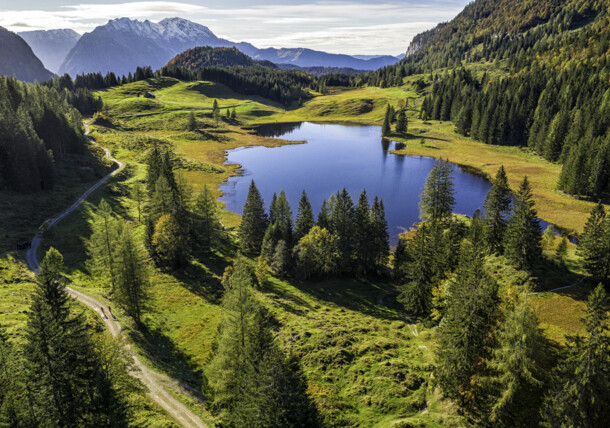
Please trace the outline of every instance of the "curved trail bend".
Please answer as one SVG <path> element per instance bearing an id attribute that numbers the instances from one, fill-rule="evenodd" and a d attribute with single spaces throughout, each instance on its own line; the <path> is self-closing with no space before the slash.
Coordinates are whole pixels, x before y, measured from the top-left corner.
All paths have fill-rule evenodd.
<path id="1" fill-rule="evenodd" d="M 148 389 L 149 396 L 173 418 L 181 425 L 185 427 L 207 428 L 206 424 L 195 414 L 166 390 L 165 385 L 190 396 L 194 399 L 201 402 L 199 398 L 189 392 L 190 387 L 182 384 L 178 381 L 156 372 L 142 363 L 129 343 L 126 347 L 132 357 L 137 371 L 130 373 L 141 381 Z M 106 158 L 117 164 L 118 168 L 105 176 L 86 191 L 75 203 L 58 215 L 48 219 L 40 226 L 39 231 L 33 239 L 31 245 L 26 254 L 26 262 L 31 270 L 36 273 L 40 267 L 36 252 L 41 244 L 43 231 L 54 226 L 80 206 L 92 192 L 96 190 L 112 177 L 121 172 L 126 167 L 124 163 L 113 158 L 109 150 L 99 145 L 88 136 L 89 130 L 88 124 L 85 123 L 85 133 L 90 142 L 102 148 L 105 152 Z M 95 311 L 99 313 L 101 307 L 107 306 L 102 302 L 77 290 L 67 287 L 67 292 L 71 296 Z M 118 320 L 102 316 L 103 321 L 113 337 L 121 336 L 122 328 Z"/>

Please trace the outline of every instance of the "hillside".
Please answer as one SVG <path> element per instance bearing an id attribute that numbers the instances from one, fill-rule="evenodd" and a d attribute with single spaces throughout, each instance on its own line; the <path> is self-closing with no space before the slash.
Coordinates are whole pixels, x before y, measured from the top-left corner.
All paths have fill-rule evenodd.
<path id="1" fill-rule="evenodd" d="M 181 53 L 169 61 L 167 67 L 183 67 L 189 70 L 194 70 L 204 67 L 214 67 L 251 66 L 257 64 L 263 65 L 261 61 L 254 61 L 253 59 L 241 52 L 236 48 L 213 48 L 208 46 L 193 48 Z M 273 63 L 267 62 L 265 65 L 277 68 Z"/>
<path id="2" fill-rule="evenodd" d="M 37 81 L 42 82 L 52 78 L 53 74 L 45 68 L 41 61 L 36 56 L 26 42 L 16 34 L 0 27 L 0 75 L 11 77 L 15 77 L 20 80 L 30 82 Z"/>
<path id="3" fill-rule="evenodd" d="M 54 73 L 58 73 L 59 69 L 65 58 L 70 51 L 76 44 L 81 35 L 70 29 L 56 29 L 58 30 L 36 31 L 29 31 L 17 33 L 29 44 L 35 54 L 43 63 L 46 68 Z"/>
<path id="4" fill-rule="evenodd" d="M 607 78 L 610 49 L 610 19 L 607 2 L 594 0 L 541 1 L 476 0 L 453 20 L 417 37 L 409 50 L 411 54 L 398 64 L 368 75 L 368 83 L 375 85 L 401 85 L 403 75 L 430 73 L 428 81 L 421 80 L 422 90 L 428 85 L 427 97 L 422 107 L 422 118 L 453 122 L 461 134 L 489 144 L 528 147 L 533 153 L 564 166 L 556 188 L 577 197 L 609 200 L 610 192 L 610 85 Z"/>

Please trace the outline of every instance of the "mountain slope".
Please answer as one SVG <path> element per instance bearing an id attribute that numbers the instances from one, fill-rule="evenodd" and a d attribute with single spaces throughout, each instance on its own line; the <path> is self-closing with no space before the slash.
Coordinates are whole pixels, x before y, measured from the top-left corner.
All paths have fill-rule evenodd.
<path id="1" fill-rule="evenodd" d="M 105 73 L 111 71 L 121 75 L 134 72 L 137 66 L 150 66 L 154 69 L 160 68 L 178 53 L 196 46 L 225 46 L 225 42 L 215 36 L 207 27 L 179 18 L 164 19 L 158 23 L 121 18 L 109 21 L 106 25 L 98 27 L 91 32 L 84 34 L 66 58 L 60 69 L 60 73 L 67 73 L 74 75 L 82 73 L 99 72 Z"/>
<path id="2" fill-rule="evenodd" d="M 209 47 L 197 47 L 183 52 L 178 55 L 168 62 L 167 66 L 185 67 L 186 69 L 193 70 L 203 67 L 220 67 L 243 66 L 251 66 L 261 62 L 254 60 L 245 54 L 241 52 L 236 48 L 213 48 Z M 276 68 L 275 64 L 269 63 L 264 64 Z"/>
<path id="3" fill-rule="evenodd" d="M 76 44 L 81 35 L 70 29 L 57 29 L 57 30 L 21 32 L 17 34 L 24 39 L 32 49 L 35 54 L 43 63 L 46 68 L 52 72 L 57 73 L 66 56 Z"/>
<path id="4" fill-rule="evenodd" d="M 36 56 L 26 42 L 16 34 L 0 27 L 0 75 L 13 76 L 22 81 L 32 82 L 36 80 L 41 81 L 45 81 L 53 78 L 53 74 L 45 68 L 41 61 Z"/>
<path id="5" fill-rule="evenodd" d="M 397 62 L 398 58 L 390 56 L 382 56 L 365 59 L 356 58 L 348 55 L 340 55 L 300 48 L 290 49 L 278 49 L 274 48 L 260 49 L 246 42 L 237 43 L 216 37 L 207 27 L 181 18 L 168 18 L 157 23 L 121 18 L 109 21 L 106 25 L 97 27 L 90 33 L 84 34 L 69 54 L 59 69 L 60 74 L 67 73 L 74 75 L 83 73 L 111 71 L 120 75 L 133 73 L 138 66 L 150 66 L 154 69 L 160 68 L 176 55 L 188 49 L 201 46 L 220 47 L 234 47 L 256 60 L 270 61 L 277 64 L 290 64 L 305 67 L 346 67 L 361 70 L 374 70 Z"/>

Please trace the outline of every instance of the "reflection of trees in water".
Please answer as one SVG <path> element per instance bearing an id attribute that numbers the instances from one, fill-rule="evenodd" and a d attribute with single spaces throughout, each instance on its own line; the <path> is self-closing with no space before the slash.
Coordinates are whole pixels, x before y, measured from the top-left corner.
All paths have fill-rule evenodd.
<path id="1" fill-rule="evenodd" d="M 294 122 L 290 123 L 278 123 L 264 124 L 256 127 L 254 130 L 257 135 L 264 137 L 280 137 L 295 130 L 300 129 L 302 125 L 302 122 Z"/>
<path id="2" fill-rule="evenodd" d="M 382 149 L 385 153 L 386 152 L 389 150 L 390 144 L 390 140 L 386 138 L 382 138 L 381 141 Z"/>

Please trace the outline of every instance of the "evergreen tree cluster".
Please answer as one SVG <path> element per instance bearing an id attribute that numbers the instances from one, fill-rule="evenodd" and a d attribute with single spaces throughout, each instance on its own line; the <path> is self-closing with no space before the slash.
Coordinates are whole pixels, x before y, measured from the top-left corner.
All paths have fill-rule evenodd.
<path id="1" fill-rule="evenodd" d="M 256 95 L 288 105 L 300 99 L 306 99 L 310 97 L 306 89 L 312 86 L 315 79 L 310 75 L 300 71 L 276 69 L 256 64 L 251 66 L 211 67 L 201 67 L 192 70 L 188 68 L 168 65 L 158 71 L 158 75 L 177 78 L 182 80 L 195 81 L 203 80 L 224 84 L 236 92 L 246 95 Z"/>
<path id="2" fill-rule="evenodd" d="M 276 274 L 284 276 L 295 275 L 301 278 L 326 277 L 334 274 L 363 276 L 371 274 L 383 274 L 389 255 L 389 238 L 383 202 L 376 197 L 371 206 L 366 191 L 362 192 L 355 206 L 350 194 L 344 189 L 331 196 L 328 201 L 324 201 L 316 222 L 307 194 L 303 191 L 299 203 L 295 227 L 293 227 L 293 217 L 287 197 L 283 191 L 273 197 L 268 215 L 264 208 L 264 202 L 253 181 L 244 208 L 239 234 L 241 248 L 245 253 L 262 255 L 263 259 L 273 270 Z"/>
<path id="3" fill-rule="evenodd" d="M 6 188 L 22 192 L 31 192 L 53 188 L 56 174 L 55 162 L 70 154 L 80 153 L 84 151 L 86 139 L 83 134 L 80 114 L 70 103 L 70 91 L 61 92 L 43 85 L 22 83 L 12 78 L 0 77 L 0 188 Z"/>
<path id="4" fill-rule="evenodd" d="M 601 203 L 594 207 L 579 239 L 578 251 L 583 261 L 583 266 L 587 272 L 592 277 L 594 281 L 600 282 L 608 288 L 610 288 L 610 215 L 607 214 Z"/>
<path id="5" fill-rule="evenodd" d="M 221 322 L 214 355 L 206 372 L 223 425 L 234 427 L 320 427 L 320 418 L 315 407 L 307 393 L 307 384 L 295 357 L 284 353 L 279 344 L 272 327 L 273 321 L 256 296 L 253 291 L 253 275 L 244 259 L 238 258 L 225 282 L 226 290 L 222 303 L 225 314 Z"/>
<path id="6" fill-rule="evenodd" d="M 41 264 L 37 284 L 30 306 L 24 344 L 21 353 L 9 342 L 0 329 L 0 424 L 14 427 L 53 426 L 69 427 L 86 426 L 128 426 L 130 417 L 123 388 L 129 386 L 118 383 L 112 372 L 115 368 L 108 365 L 108 358 L 97 350 L 97 344 L 90 334 L 84 314 L 76 314 L 71 307 L 66 289 L 66 281 L 61 272 L 63 260 L 60 253 L 51 247 Z M 127 362 L 123 362 L 120 370 L 125 370 Z"/>
<path id="7" fill-rule="evenodd" d="M 473 217 L 470 231 L 452 215 L 455 204 L 453 180 L 450 162 L 439 160 L 430 172 L 421 196 L 420 207 L 422 222 L 416 231 L 411 232 L 409 238 L 401 240 L 397 247 L 394 260 L 395 277 L 399 282 L 399 299 L 407 310 L 423 318 L 431 317 L 437 321 L 440 317 L 435 299 L 442 290 L 437 287 L 442 282 L 453 277 L 455 271 L 459 268 L 460 256 L 465 242 L 474 242 L 477 254 L 502 254 L 518 269 L 530 271 L 542 257 L 542 234 L 532 198 L 531 189 L 526 176 L 517 192 L 513 203 L 504 168 L 499 169 L 486 198 L 483 214 L 478 210 Z"/>
<path id="8" fill-rule="evenodd" d="M 437 79 L 430 94 L 423 102 L 422 108 L 433 120 L 454 121 L 458 132 L 489 144 L 526 146 L 550 161 L 563 163 L 563 167 L 558 186 L 569 194 L 599 197 L 608 193 L 610 183 L 610 90 L 603 70 L 608 66 L 591 63 L 578 63 L 559 72 L 552 68 L 541 66 L 535 61 L 529 68 L 514 76 L 497 80 L 490 80 L 485 75 L 480 82 L 466 69 L 458 69 Z"/>

